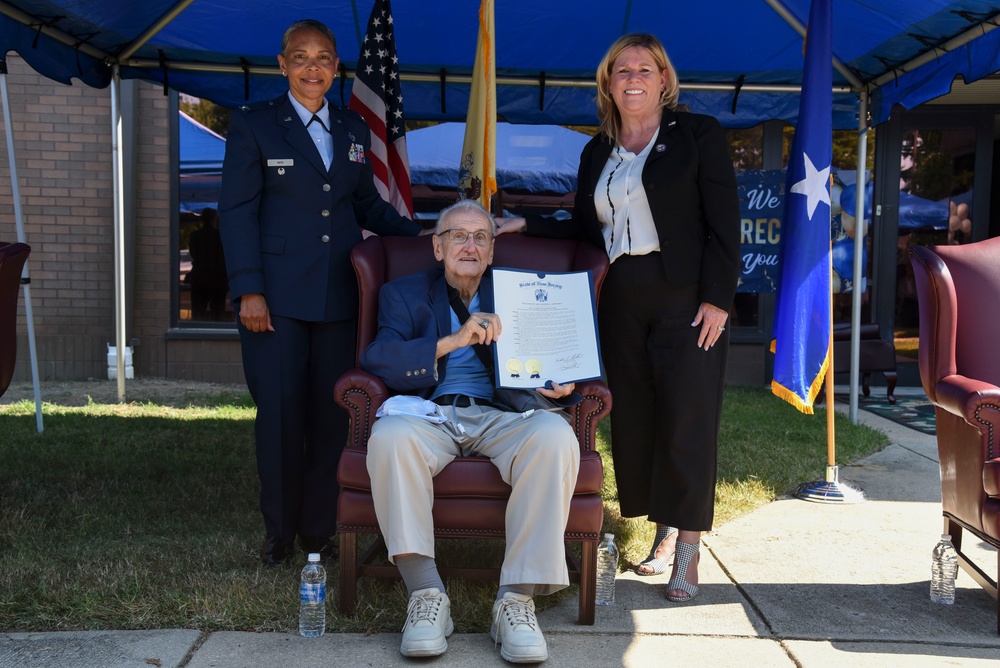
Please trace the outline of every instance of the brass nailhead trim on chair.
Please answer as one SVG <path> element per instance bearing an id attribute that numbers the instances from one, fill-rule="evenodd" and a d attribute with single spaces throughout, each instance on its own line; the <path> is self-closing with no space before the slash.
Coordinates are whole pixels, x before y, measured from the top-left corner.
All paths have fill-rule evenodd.
<path id="1" fill-rule="evenodd" d="M 988 458 L 993 460 L 997 456 L 994 451 L 995 436 L 994 429 L 994 423 L 983 419 L 980 416 L 981 411 L 985 408 L 990 408 L 1000 412 L 1000 406 L 992 404 L 984 404 L 978 407 L 975 414 L 976 420 L 987 427 L 988 435 Z"/>

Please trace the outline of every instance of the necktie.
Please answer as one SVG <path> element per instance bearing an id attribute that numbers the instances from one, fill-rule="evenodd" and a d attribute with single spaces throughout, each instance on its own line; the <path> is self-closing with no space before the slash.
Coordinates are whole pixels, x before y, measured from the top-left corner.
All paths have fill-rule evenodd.
<path id="1" fill-rule="evenodd" d="M 318 134 L 314 131 L 310 133 L 315 143 L 323 162 L 325 168 L 329 171 L 333 156 L 332 134 L 317 114 L 313 114 L 312 117 L 306 125 L 307 131 L 314 121 L 326 132 Z M 331 137 L 326 137 L 326 135 L 331 135 Z"/>
<path id="2" fill-rule="evenodd" d="M 312 117 L 307 125 L 308 128 L 313 122 L 317 122 L 321 127 L 329 133 L 329 130 L 317 114 L 313 114 Z"/>

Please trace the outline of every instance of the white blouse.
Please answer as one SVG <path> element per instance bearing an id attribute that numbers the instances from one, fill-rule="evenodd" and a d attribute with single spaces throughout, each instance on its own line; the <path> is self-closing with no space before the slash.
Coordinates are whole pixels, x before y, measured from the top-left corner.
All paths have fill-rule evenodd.
<path id="1" fill-rule="evenodd" d="M 642 184 L 641 176 L 646 160 L 656 141 L 658 132 L 654 134 L 649 143 L 637 155 L 619 146 L 613 150 L 602 172 L 595 191 L 595 202 L 598 218 L 601 223 L 607 251 L 611 262 L 622 255 L 642 255 L 660 250 L 659 242 L 646 194 Z"/>

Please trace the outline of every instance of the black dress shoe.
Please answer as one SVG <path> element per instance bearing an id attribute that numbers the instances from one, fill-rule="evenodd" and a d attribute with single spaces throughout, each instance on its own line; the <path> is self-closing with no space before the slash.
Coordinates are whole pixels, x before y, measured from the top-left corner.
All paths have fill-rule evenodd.
<path id="1" fill-rule="evenodd" d="M 339 549 L 336 536 L 324 537 L 316 537 L 300 536 L 300 544 L 304 552 L 308 553 L 320 553 L 322 560 L 332 560 L 339 558 Z"/>
<path id="2" fill-rule="evenodd" d="M 294 543 L 282 543 L 278 538 L 271 536 L 266 536 L 263 545 L 261 555 L 262 562 L 266 565 L 271 566 L 279 566 L 289 562 L 294 551 Z"/>

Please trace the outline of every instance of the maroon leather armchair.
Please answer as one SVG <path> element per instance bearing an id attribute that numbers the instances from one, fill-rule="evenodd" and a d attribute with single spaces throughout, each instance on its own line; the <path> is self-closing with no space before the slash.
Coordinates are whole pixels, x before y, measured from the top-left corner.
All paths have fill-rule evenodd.
<path id="1" fill-rule="evenodd" d="M 338 526 L 340 541 L 340 610 L 352 614 L 356 603 L 358 578 L 364 576 L 399 577 L 394 566 L 374 563 L 385 550 L 381 536 L 363 555 L 358 552 L 357 534 L 379 534 L 366 464 L 366 446 L 377 409 L 390 394 L 381 380 L 357 368 L 342 376 L 336 385 L 336 402 L 350 413 L 350 438 L 339 464 Z M 569 413 L 580 444 L 582 461 L 565 534 L 566 543 L 581 543 L 580 559 L 566 546 L 571 581 L 580 585 L 579 623 L 595 623 L 596 555 L 603 519 L 601 492 L 603 465 L 595 447 L 596 425 L 611 409 L 611 394 L 602 382 L 590 381 L 576 384 L 584 400 Z M 505 511 L 510 489 L 486 457 L 458 457 L 434 479 L 434 524 L 437 538 L 504 538 Z M 377 330 L 378 294 L 383 282 L 436 265 L 429 236 L 415 238 L 369 237 L 351 252 L 359 284 L 358 355 L 373 341 Z M 531 238 L 514 233 L 497 237 L 493 266 L 558 272 L 592 270 L 597 295 L 609 265 L 605 252 L 590 244 L 567 240 Z M 441 568 L 443 578 L 498 579 L 499 569 Z"/>
<path id="2" fill-rule="evenodd" d="M 896 404 L 894 392 L 897 382 L 895 347 L 892 341 L 881 338 L 878 323 L 862 323 L 860 327 L 859 363 L 858 363 L 863 393 L 866 397 L 870 395 L 870 385 L 872 372 L 881 371 L 887 382 L 887 399 L 890 404 Z M 851 341 L 852 327 L 850 323 L 841 323 L 833 325 L 834 368 L 835 373 L 849 373 L 851 360 Z"/>
<path id="3" fill-rule="evenodd" d="M 959 554 L 959 565 L 997 599 L 997 577 L 1000 572 L 1000 556 L 991 576 L 962 552 L 963 529 L 996 548 L 1000 548 L 1000 372 L 1000 355 L 996 354 L 994 337 L 1000 328 L 1000 237 L 984 241 L 959 246 L 915 247 L 910 250 L 919 304 L 920 335 L 919 366 L 923 387 L 935 410 L 941 476 L 944 531 L 950 534 Z M 1000 603 L 998 599 L 998 634 L 1000 630 Z"/>
<path id="4" fill-rule="evenodd" d="M 17 308 L 22 270 L 30 252 L 30 247 L 22 243 L 0 243 L 0 397 L 4 394 L 12 379 L 16 364 L 16 324 Z"/>

